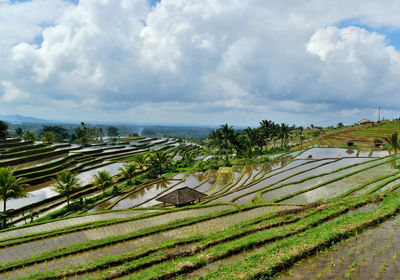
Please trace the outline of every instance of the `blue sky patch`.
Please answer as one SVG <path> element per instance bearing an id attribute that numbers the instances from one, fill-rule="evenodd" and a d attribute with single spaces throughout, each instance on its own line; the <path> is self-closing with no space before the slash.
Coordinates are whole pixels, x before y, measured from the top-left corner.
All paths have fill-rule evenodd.
<path id="1" fill-rule="evenodd" d="M 374 27 L 361 23 L 361 20 L 360 20 L 356 18 L 351 18 L 353 19 L 347 19 L 340 22 L 337 26 L 339 28 L 343 28 L 351 26 L 353 26 L 365 29 L 371 32 L 375 32 L 386 36 L 387 40 L 387 44 L 393 46 L 397 49 L 395 50 L 400 50 L 400 29 L 389 26 Z"/>

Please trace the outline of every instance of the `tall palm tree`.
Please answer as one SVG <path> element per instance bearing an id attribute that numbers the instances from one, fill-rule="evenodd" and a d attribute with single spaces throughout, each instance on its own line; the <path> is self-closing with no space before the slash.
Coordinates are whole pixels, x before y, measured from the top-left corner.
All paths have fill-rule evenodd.
<path id="1" fill-rule="evenodd" d="M 214 144 L 216 146 L 223 152 L 221 153 L 227 154 L 231 153 L 233 149 L 234 150 L 238 151 L 240 148 L 239 134 L 238 133 L 233 127 L 228 125 L 229 124 L 225 124 L 220 126 L 220 128 L 214 131 L 210 134 L 210 139 Z"/>
<path id="2" fill-rule="evenodd" d="M 260 123 L 260 127 L 261 133 L 263 137 L 265 142 L 265 146 L 269 147 L 268 146 L 269 142 L 272 138 L 273 129 L 274 125 L 273 121 L 266 120 L 262 120 Z"/>
<path id="3" fill-rule="evenodd" d="M 392 146 L 392 150 L 393 149 L 395 154 L 397 154 L 397 150 L 400 146 L 400 139 L 398 137 L 398 133 L 393 133 L 390 138 L 385 138 L 385 140 Z"/>
<path id="4" fill-rule="evenodd" d="M 105 191 L 108 187 L 112 186 L 114 182 L 113 178 L 109 172 L 105 170 L 100 170 L 102 171 L 98 171 L 98 173 L 93 176 L 94 180 L 94 184 L 101 188 L 103 192 L 103 196 L 105 195 Z"/>
<path id="5" fill-rule="evenodd" d="M 289 138 L 290 128 L 287 124 L 283 123 L 280 126 L 280 131 L 279 133 L 281 141 L 281 147 L 285 146 L 284 145 L 284 141 Z"/>
<path id="6" fill-rule="evenodd" d="M 77 178 L 75 174 L 74 174 L 70 171 L 66 171 L 61 173 L 57 176 L 57 180 L 55 186 L 56 190 L 67 197 L 67 205 L 69 205 L 70 199 L 70 195 L 76 190 L 80 187 L 79 180 L 80 182 L 79 178 Z"/>
<path id="7" fill-rule="evenodd" d="M 136 168 L 140 170 L 141 171 L 143 171 L 147 169 L 147 167 L 149 160 L 149 155 L 146 153 L 142 153 L 135 155 L 135 157 L 133 158 L 133 162 L 136 163 Z"/>
<path id="8" fill-rule="evenodd" d="M 135 176 L 137 168 L 137 164 L 134 162 L 131 162 L 124 164 L 124 166 L 120 168 L 119 167 L 120 172 L 123 176 L 125 178 L 128 180 L 128 183 L 131 183 L 132 178 Z"/>
<path id="9" fill-rule="evenodd" d="M 3 201 L 3 212 L 4 216 L 3 223 L 3 228 L 7 227 L 6 226 L 6 203 L 8 199 L 18 198 L 23 197 L 27 197 L 23 190 L 27 185 L 22 183 L 22 178 L 16 178 L 13 173 L 14 171 L 8 167 L 4 167 L 0 169 L 0 197 Z"/>
<path id="10" fill-rule="evenodd" d="M 157 151 L 150 154 L 149 161 L 151 169 L 151 173 L 152 173 L 157 176 L 161 175 L 167 170 L 168 166 L 171 162 L 171 160 L 170 156 L 167 152 L 163 151 Z"/>

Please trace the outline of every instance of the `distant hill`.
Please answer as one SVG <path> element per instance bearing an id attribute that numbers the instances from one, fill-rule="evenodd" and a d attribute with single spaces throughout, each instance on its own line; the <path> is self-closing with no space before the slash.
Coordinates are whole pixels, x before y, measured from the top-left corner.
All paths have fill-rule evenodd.
<path id="1" fill-rule="evenodd" d="M 0 115 L 0 120 L 16 124 L 17 123 L 52 123 L 53 121 L 46 120 L 33 117 L 30 117 L 16 114 L 14 115 Z"/>

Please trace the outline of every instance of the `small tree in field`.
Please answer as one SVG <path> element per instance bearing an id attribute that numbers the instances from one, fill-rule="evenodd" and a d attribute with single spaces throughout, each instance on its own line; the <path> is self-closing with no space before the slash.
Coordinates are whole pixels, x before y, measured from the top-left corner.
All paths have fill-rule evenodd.
<path id="1" fill-rule="evenodd" d="M 71 204 L 70 203 L 70 196 L 74 191 L 80 187 L 79 180 L 80 182 L 79 178 L 77 178 L 75 174 L 74 174 L 70 171 L 65 171 L 58 175 L 55 187 L 59 192 L 67 197 L 67 205 Z"/>
<path id="2" fill-rule="evenodd" d="M 23 135 L 22 137 L 24 141 L 36 141 L 36 134 L 34 132 L 30 131 L 26 131 Z"/>
<path id="3" fill-rule="evenodd" d="M 129 184 L 131 184 L 132 180 L 133 177 L 135 176 L 137 168 L 137 164 L 134 162 L 131 162 L 124 164 L 125 165 L 121 168 L 119 168 L 120 172 L 123 176 L 126 180 L 127 179 Z"/>
<path id="4" fill-rule="evenodd" d="M 55 138 L 55 137 L 54 133 L 50 132 L 46 132 L 41 135 L 41 139 L 43 143 L 50 144 L 54 142 Z"/>
<path id="5" fill-rule="evenodd" d="M 101 188 L 103 192 L 103 196 L 105 195 L 105 191 L 108 187 L 112 186 L 114 182 L 113 178 L 108 171 L 104 170 L 102 170 L 92 177 L 94 177 L 94 184 Z"/>
<path id="6" fill-rule="evenodd" d="M 393 133 L 390 138 L 385 138 L 385 140 L 392 146 L 392 150 L 393 149 L 395 154 L 396 154 L 398 149 L 400 146 L 400 142 L 398 137 L 398 133 Z"/>
<path id="7" fill-rule="evenodd" d="M 24 197 L 27 195 L 23 193 L 23 189 L 28 185 L 21 182 L 22 178 L 16 178 L 13 173 L 13 171 L 8 167 L 0 168 L 0 197 L 3 201 L 3 216 L 4 214 L 3 223 L 3 228 L 7 227 L 6 226 L 6 203 L 8 199 Z"/>

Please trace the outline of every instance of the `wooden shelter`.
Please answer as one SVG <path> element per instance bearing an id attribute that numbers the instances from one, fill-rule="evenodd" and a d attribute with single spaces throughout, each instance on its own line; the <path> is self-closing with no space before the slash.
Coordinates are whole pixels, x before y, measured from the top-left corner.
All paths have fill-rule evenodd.
<path id="1" fill-rule="evenodd" d="M 200 200 L 208 195 L 205 194 L 195 190 L 188 187 L 183 187 L 169 193 L 156 199 L 156 200 L 164 203 L 164 206 L 166 203 L 171 204 L 172 204 L 176 206 L 181 206 L 193 203 L 194 201 L 198 200 Z"/>
<path id="2" fill-rule="evenodd" d="M 368 124 L 372 123 L 372 121 L 367 119 L 363 119 L 359 121 L 359 124 L 364 125 L 364 124 Z"/>

